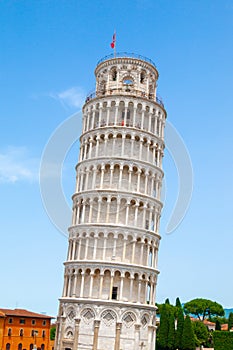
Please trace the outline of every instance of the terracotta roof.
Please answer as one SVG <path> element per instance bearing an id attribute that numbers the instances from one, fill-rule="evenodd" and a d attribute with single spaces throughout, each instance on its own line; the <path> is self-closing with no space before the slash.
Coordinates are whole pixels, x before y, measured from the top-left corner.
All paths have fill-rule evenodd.
<path id="1" fill-rule="evenodd" d="M 215 323 L 207 320 L 205 320 L 202 322 L 206 325 L 208 325 L 215 326 Z"/>
<path id="2" fill-rule="evenodd" d="M 221 330 L 226 331 L 228 331 L 228 324 L 222 324 L 221 326 Z"/>
<path id="3" fill-rule="evenodd" d="M 0 308 L 0 316 L 2 312 L 4 314 L 7 316 L 13 316 L 30 317 L 39 318 L 50 319 L 54 318 L 54 317 L 42 314 L 36 313 L 23 309 L 6 309 Z"/>

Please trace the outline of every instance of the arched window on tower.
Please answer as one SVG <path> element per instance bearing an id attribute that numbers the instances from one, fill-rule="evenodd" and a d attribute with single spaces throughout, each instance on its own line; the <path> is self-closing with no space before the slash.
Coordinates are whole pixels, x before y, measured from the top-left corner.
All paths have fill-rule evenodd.
<path id="1" fill-rule="evenodd" d="M 115 81 L 117 80 L 117 72 L 116 67 L 113 67 L 111 71 L 112 76 L 112 80 Z"/>
<path id="2" fill-rule="evenodd" d="M 10 343 L 7 343 L 6 346 L 6 350 L 10 350 Z"/>
<path id="3" fill-rule="evenodd" d="M 145 71 L 142 71 L 140 74 L 140 82 L 142 85 L 145 81 L 145 75 L 146 77 Z"/>
<path id="4" fill-rule="evenodd" d="M 112 298 L 113 300 L 117 300 L 117 295 L 118 287 L 113 287 L 112 292 Z"/>
<path id="5" fill-rule="evenodd" d="M 22 343 L 19 343 L 18 346 L 18 350 L 22 350 Z"/>

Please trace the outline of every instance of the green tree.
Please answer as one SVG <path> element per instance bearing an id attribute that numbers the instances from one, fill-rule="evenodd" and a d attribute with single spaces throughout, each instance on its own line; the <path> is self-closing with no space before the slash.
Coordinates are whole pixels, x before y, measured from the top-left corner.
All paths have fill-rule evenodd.
<path id="1" fill-rule="evenodd" d="M 174 313 L 172 312 L 170 312 L 169 319 L 169 326 L 167 342 L 167 347 L 169 350 L 173 350 L 174 349 L 175 339 L 175 320 Z"/>
<path id="2" fill-rule="evenodd" d="M 169 298 L 166 298 L 165 303 L 166 304 L 170 305 L 170 303 Z"/>
<path id="3" fill-rule="evenodd" d="M 50 340 L 54 340 L 55 338 L 56 331 L 56 327 L 51 327 L 50 332 Z"/>
<path id="4" fill-rule="evenodd" d="M 209 334 L 207 328 L 202 322 L 198 321 L 194 321 L 192 324 L 195 336 L 195 342 L 196 346 L 205 345 L 205 342 L 206 344 L 208 340 L 208 336 Z"/>
<path id="5" fill-rule="evenodd" d="M 221 331 L 221 325 L 219 320 L 217 319 L 215 323 L 215 330 L 217 331 Z"/>
<path id="6" fill-rule="evenodd" d="M 233 326 L 233 313 L 231 312 L 230 312 L 228 320 L 228 331 L 230 331 Z"/>
<path id="7" fill-rule="evenodd" d="M 160 322 L 159 329 L 157 337 L 157 346 L 159 350 L 165 350 L 167 349 L 167 345 L 169 328 L 169 309 L 166 304 L 162 304 L 161 306 L 160 304 Z"/>
<path id="8" fill-rule="evenodd" d="M 182 350 L 195 350 L 195 337 L 191 321 L 191 320 L 188 314 L 185 318 L 184 323 L 182 339 L 182 343 L 181 346 Z"/>
<path id="9" fill-rule="evenodd" d="M 175 349 L 181 349 L 182 338 L 184 323 L 184 316 L 182 308 L 178 308 L 177 315 L 177 325 L 175 337 Z"/>
<path id="10" fill-rule="evenodd" d="M 175 306 L 181 308 L 182 308 L 182 305 L 180 301 L 179 297 L 177 297 L 176 300 Z"/>
<path id="11" fill-rule="evenodd" d="M 224 316 L 224 310 L 222 306 L 216 302 L 206 299 L 198 298 L 193 300 L 192 300 L 184 304 L 184 310 L 186 314 L 192 314 L 198 317 L 200 321 L 202 321 L 206 318 L 208 317 L 210 318 L 217 315 L 220 316 Z"/>

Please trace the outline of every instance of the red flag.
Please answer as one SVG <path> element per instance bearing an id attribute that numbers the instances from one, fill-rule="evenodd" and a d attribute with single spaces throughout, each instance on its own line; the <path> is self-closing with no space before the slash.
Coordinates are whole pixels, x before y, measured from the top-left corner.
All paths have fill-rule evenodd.
<path id="1" fill-rule="evenodd" d="M 114 32 L 112 39 L 111 45 L 110 43 L 111 48 L 115 48 L 116 37 L 116 33 Z"/>

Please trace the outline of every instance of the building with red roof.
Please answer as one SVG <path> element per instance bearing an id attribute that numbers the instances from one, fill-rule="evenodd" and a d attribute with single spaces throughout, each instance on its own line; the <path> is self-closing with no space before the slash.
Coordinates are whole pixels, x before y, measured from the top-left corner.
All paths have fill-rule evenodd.
<path id="1" fill-rule="evenodd" d="M 43 314 L 33 312 L 23 309 L 10 309 L 0 308 L 0 350 L 30 350 L 34 349 L 41 350 L 51 350 L 50 337 L 50 329 L 51 321 L 54 317 Z"/>

